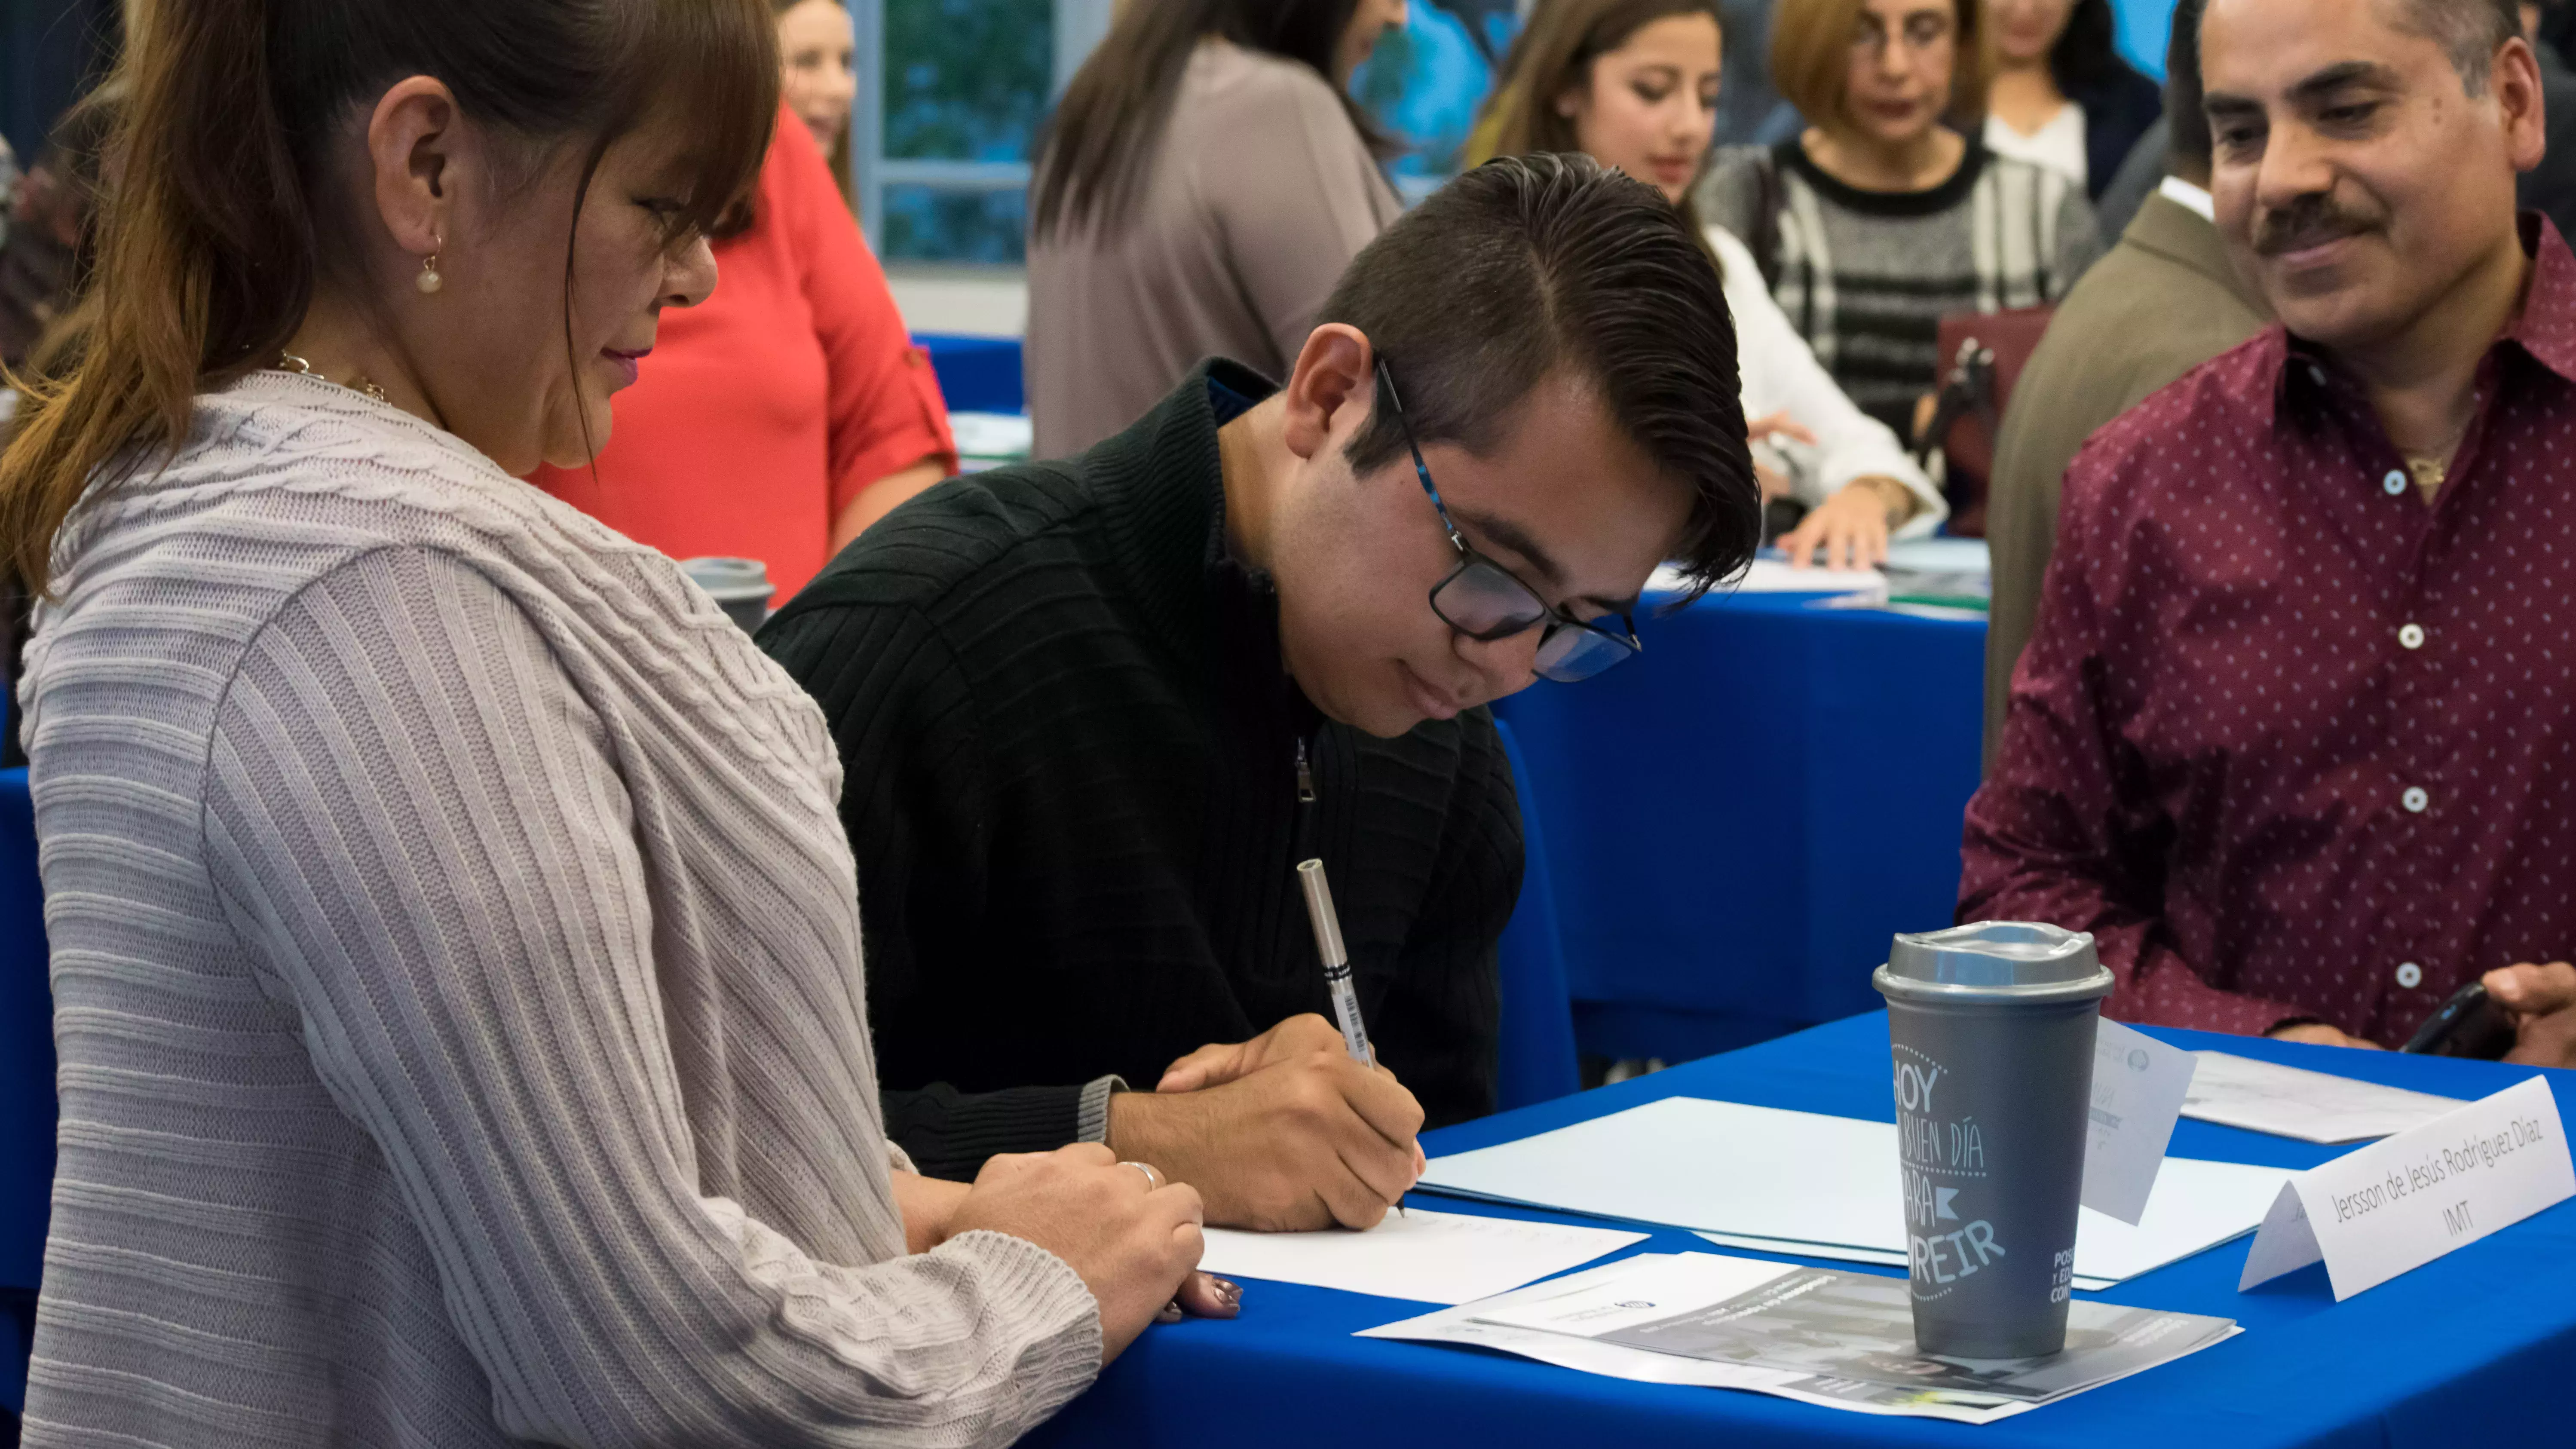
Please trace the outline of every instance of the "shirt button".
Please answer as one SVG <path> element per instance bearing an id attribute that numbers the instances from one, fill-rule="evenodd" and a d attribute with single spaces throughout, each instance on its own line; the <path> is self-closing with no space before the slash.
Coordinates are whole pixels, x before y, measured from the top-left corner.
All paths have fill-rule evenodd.
<path id="1" fill-rule="evenodd" d="M 2411 962 L 2400 963 L 2395 972 L 2395 981 L 2401 989 L 2413 990 L 2421 984 L 2423 974 L 2419 964 Z"/>
<path id="2" fill-rule="evenodd" d="M 2422 787 L 2408 787 L 2401 796 L 2401 802 L 2406 810 L 2411 813 L 2421 813 L 2427 809 L 2429 804 L 2429 796 Z"/>
<path id="3" fill-rule="evenodd" d="M 2407 485 L 2407 476 L 2402 470 L 2391 470 L 2383 477 L 2383 489 L 2389 496 L 2396 496 L 2403 493 Z"/>
<path id="4" fill-rule="evenodd" d="M 2399 629 L 2397 637 L 2402 647 L 2409 650 L 2419 649 L 2425 641 L 2425 632 L 2419 624 L 2407 623 Z"/>

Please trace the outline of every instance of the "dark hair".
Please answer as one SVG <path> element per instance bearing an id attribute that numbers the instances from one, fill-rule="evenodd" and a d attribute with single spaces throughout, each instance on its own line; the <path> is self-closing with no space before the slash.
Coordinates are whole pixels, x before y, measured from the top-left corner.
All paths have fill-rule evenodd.
<path id="1" fill-rule="evenodd" d="M 1212 37 L 1308 66 L 1330 86 L 1365 144 L 1382 159 L 1394 149 L 1333 74 L 1339 43 L 1356 10 L 1356 0 L 1128 0 L 1119 19 L 1075 75 L 1038 137 L 1031 189 L 1031 235 L 1039 239 L 1082 226 L 1096 215 L 1121 218 L 1156 152 L 1190 57 L 1203 40 Z"/>
<path id="2" fill-rule="evenodd" d="M 2445 51 L 2469 96 L 2483 95 L 2488 82 L 2495 51 L 2507 41 L 2522 36 L 2518 0 L 2402 0 L 2397 9 L 2400 28 L 2436 42 Z"/>
<path id="3" fill-rule="evenodd" d="M 1519 403 L 1544 377 L 1567 372 L 1590 384 L 1617 430 L 1634 441 L 1661 471 L 1691 488 L 1693 504 L 1675 560 L 1703 590 L 1741 571 L 1760 543 L 1760 505 L 1739 389 L 1735 334 L 1715 269 L 1677 212 L 1658 191 L 1581 155 L 1538 154 L 1493 160 L 1451 181 L 1370 242 L 1349 265 L 1317 320 L 1359 329 L 1396 375 L 1415 437 L 1486 453 L 1499 446 Z M 1391 408 L 1378 407 L 1348 447 L 1347 460 L 1358 471 L 1374 470 L 1406 454 L 1405 435 Z"/>
<path id="4" fill-rule="evenodd" d="M 2214 142 L 2204 105 L 2198 32 L 2206 0 L 2176 0 L 2167 50 L 2164 110 L 2169 130 L 2168 156 L 2204 173 L 2213 162 Z"/>
<path id="5" fill-rule="evenodd" d="M 141 6 L 119 70 L 128 103 L 110 145 L 110 177 L 85 354 L 60 382 L 17 378 L 23 397 L 0 468 L 0 552 L 34 591 L 48 587 L 53 535 L 98 468 L 130 449 L 169 450 L 184 438 L 196 395 L 272 362 L 301 323 L 323 275 L 348 265 L 343 214 L 357 205 L 330 182 L 345 139 L 385 88 L 412 74 L 443 81 L 466 117 L 527 148 L 530 168 L 559 142 L 583 146 L 574 215 L 609 145 L 651 118 L 685 117 L 690 134 L 689 172 L 674 237 L 711 227 L 756 178 L 778 107 L 775 23 L 755 0 L 160 0 Z M 566 251 L 567 346 L 572 256 Z"/>
<path id="6" fill-rule="evenodd" d="M 2116 23 L 2110 0 L 2076 0 L 2065 26 L 2047 57 L 2049 73 L 2061 92 L 2069 93 L 2113 81 L 2132 70 L 2116 49 Z"/>

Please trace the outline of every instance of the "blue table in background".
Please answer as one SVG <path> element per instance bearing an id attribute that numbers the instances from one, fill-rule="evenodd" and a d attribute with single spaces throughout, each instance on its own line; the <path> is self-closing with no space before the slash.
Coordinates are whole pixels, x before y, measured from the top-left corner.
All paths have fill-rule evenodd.
<path id="1" fill-rule="evenodd" d="M 1017 413 L 1024 411 L 1021 339 L 930 333 L 914 333 L 912 340 L 928 353 L 947 407 L 952 412 L 963 411 Z"/>
<path id="2" fill-rule="evenodd" d="M 2114 1303 L 2233 1317 L 2246 1332 L 2194 1356 L 2015 1418 L 1979 1427 L 1843 1412 L 1740 1392 L 1632 1383 L 1465 1349 L 1357 1339 L 1351 1333 L 1425 1312 L 1424 1305 L 1284 1284 L 1249 1284 L 1243 1318 L 1151 1329 L 1086 1395 L 1026 1442 L 1047 1449 L 1224 1446 L 1228 1449 L 1422 1449 L 1426 1446 L 1855 1446 L 2082 1446 L 2086 1449 L 2420 1449 L 2576 1442 L 2576 1411 L 2564 1389 L 2576 1355 L 2576 1202 L 2567 1202 L 2339 1305 L 2317 1266 L 2240 1295 L 2234 1288 L 2247 1248 L 2242 1238 L 2092 1296 Z M 1492 1145 L 1676 1094 L 1892 1121 L 1884 1014 L 1874 1013 L 1618 1085 L 1426 1135 L 1434 1156 Z M 2479 1097 L 2537 1073 L 2535 1069 L 2159 1031 L 2165 1037 L 2462 1098 Z M 2185 1120 L 2172 1138 L 2174 1154 L 2304 1168 L 2346 1151 Z M 1629 1252 L 1713 1251 L 1693 1235 L 1664 1228 Z M 1548 1217 L 1417 1193 L 1409 1201 L 1436 1210 Z M 2576 1122 L 2576 1072 L 2549 1072 L 2563 1121 Z M 1795 1172 L 1796 1162 L 1759 1162 L 1746 1172 Z"/>
<path id="3" fill-rule="evenodd" d="M 1570 987 L 1583 1049 L 1602 1056 L 1688 1059 L 1880 1006 L 1867 981 L 1895 932 L 1949 925 L 1957 896 L 1961 815 L 1979 780 L 1984 622 L 1818 606 L 1811 595 L 1749 594 L 1704 599 L 1675 614 L 1639 620 L 1646 651 L 1632 663 L 1580 685 L 1542 684 L 1495 707 L 1516 728 L 1544 811 Z"/>

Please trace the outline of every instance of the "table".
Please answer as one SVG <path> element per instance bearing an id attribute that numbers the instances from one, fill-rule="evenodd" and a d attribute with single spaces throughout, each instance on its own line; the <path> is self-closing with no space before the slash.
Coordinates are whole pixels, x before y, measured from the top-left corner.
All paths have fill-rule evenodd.
<path id="1" fill-rule="evenodd" d="M 949 412 L 1018 413 L 1024 411 L 1022 348 L 1019 338 L 917 332 L 911 339 L 928 353 Z"/>
<path id="2" fill-rule="evenodd" d="M 1948 926 L 1956 903 L 1962 813 L 1979 780 L 1985 621 L 1821 607 L 1812 596 L 1769 593 L 1707 598 L 1667 617 L 1640 617 L 1641 658 L 1582 685 L 1542 684 L 1495 706 L 1520 734 L 1545 820 L 1579 1040 L 1597 1056 L 1687 1059 L 1879 1006 L 1867 980 L 1895 932 Z"/>
<path id="3" fill-rule="evenodd" d="M 2576 1202 L 2567 1202 L 2339 1305 L 2318 1265 L 2239 1295 L 2244 1239 L 2094 1294 L 2108 1302 L 2234 1317 L 2247 1332 L 2192 1357 L 2010 1420 L 1978 1427 L 1840 1412 L 1746 1393 L 1630 1383 L 1463 1349 L 1350 1338 L 1351 1332 L 1425 1312 L 1422 1305 L 1283 1284 L 1250 1283 L 1242 1319 L 1153 1328 L 1084 1396 L 1026 1443 L 1047 1448 L 1223 1445 L 1227 1449 L 1337 1449 L 1612 1445 L 1622 1449 L 1843 1445 L 2080 1446 L 2093 1449 L 2387 1449 L 2565 1443 L 2576 1437 L 2576 1407 L 2563 1400 L 2565 1376 L 2576 1359 Z M 1489 1145 L 1677 1094 L 1892 1120 L 1884 1013 L 1872 1013 L 1622 1084 L 1426 1135 L 1434 1156 Z M 2159 1030 L 2163 1037 L 2461 1097 L 2486 1095 L 2535 1070 Z M 2346 1151 L 2184 1120 L 2172 1140 L 2175 1154 L 2306 1168 Z M 1664 1228 L 1630 1252 L 1709 1249 L 1692 1235 Z M 2576 1072 L 2548 1072 L 2563 1119 L 2576 1123 Z M 1443 1210 L 1548 1217 L 1417 1193 L 1411 1201 Z"/>

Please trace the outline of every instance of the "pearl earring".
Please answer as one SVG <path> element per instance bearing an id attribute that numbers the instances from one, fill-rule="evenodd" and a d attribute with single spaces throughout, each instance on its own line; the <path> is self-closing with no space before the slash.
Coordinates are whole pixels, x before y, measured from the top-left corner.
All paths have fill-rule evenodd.
<path id="1" fill-rule="evenodd" d="M 416 288 L 423 294 L 433 294 L 439 291 L 443 284 L 443 279 L 437 268 L 437 254 L 434 252 L 424 258 L 421 272 L 415 279 Z"/>

